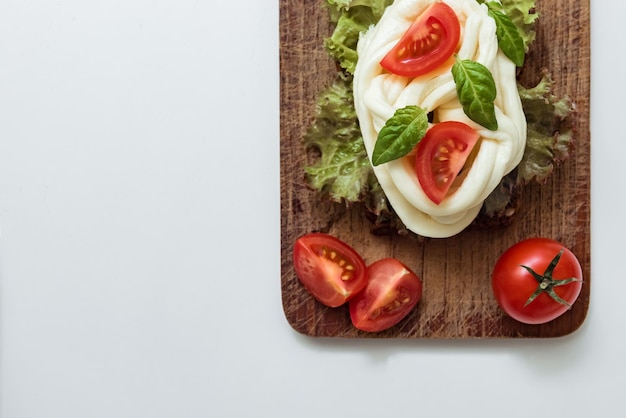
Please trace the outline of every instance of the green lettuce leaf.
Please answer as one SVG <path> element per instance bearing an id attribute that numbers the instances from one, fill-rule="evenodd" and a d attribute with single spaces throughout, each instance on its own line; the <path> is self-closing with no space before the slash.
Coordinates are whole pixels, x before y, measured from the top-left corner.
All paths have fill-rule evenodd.
<path id="1" fill-rule="evenodd" d="M 371 9 L 374 15 L 377 16 L 375 24 L 379 20 L 387 6 L 391 4 L 394 0 L 326 0 L 327 5 L 331 13 L 340 13 L 344 11 L 348 11 L 352 8 L 355 8 L 361 6 Z"/>
<path id="2" fill-rule="evenodd" d="M 555 165 L 568 158 L 573 147 L 573 117 L 575 113 L 574 105 L 568 97 L 558 97 L 551 93 L 551 87 L 553 82 L 549 73 L 544 71 L 542 78 L 536 86 L 531 88 L 518 87 L 528 125 L 527 141 L 524 156 L 518 168 L 518 181 L 525 182 L 533 180 L 542 182 L 549 177 L 553 170 Z"/>
<path id="3" fill-rule="evenodd" d="M 308 185 L 333 201 L 349 204 L 363 201 L 371 212 L 378 214 L 387 209 L 386 199 L 376 179 L 365 149 L 353 103 L 352 80 L 351 76 L 339 73 L 333 84 L 320 94 L 317 103 L 315 120 L 303 138 L 306 149 L 319 155 L 315 162 L 305 168 L 305 179 Z"/>
<path id="4" fill-rule="evenodd" d="M 360 34 L 368 30 L 372 24 L 373 25 L 379 21 L 386 7 L 392 3 L 392 0 L 327 0 L 331 22 L 335 24 L 335 28 L 331 36 L 325 39 L 325 46 L 329 56 L 339 64 L 341 68 L 353 75 L 356 64 L 358 58 L 356 49 Z"/>

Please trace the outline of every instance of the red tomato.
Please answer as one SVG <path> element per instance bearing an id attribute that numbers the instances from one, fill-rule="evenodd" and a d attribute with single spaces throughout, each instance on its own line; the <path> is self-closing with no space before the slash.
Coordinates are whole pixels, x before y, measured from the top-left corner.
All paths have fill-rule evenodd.
<path id="1" fill-rule="evenodd" d="M 456 121 L 447 121 L 433 125 L 419 143 L 416 150 L 415 167 L 417 177 L 424 192 L 435 204 L 439 204 L 444 198 L 463 167 L 471 151 L 479 139 L 479 133 L 464 123 Z"/>
<path id="2" fill-rule="evenodd" d="M 393 258 L 385 258 L 375 262 L 367 268 L 367 286 L 349 302 L 350 317 L 354 326 L 362 331 L 375 332 L 387 329 L 401 321 L 416 305 L 422 295 L 422 284 L 418 276 L 398 260 Z"/>
<path id="3" fill-rule="evenodd" d="M 392 73 L 403 76 L 414 77 L 426 74 L 440 66 L 450 58 L 456 49 L 460 39 L 460 24 L 454 11 L 446 4 L 442 2 L 434 2 L 423 13 L 419 15 L 399 41 L 381 61 L 381 66 Z"/>
<path id="4" fill-rule="evenodd" d="M 311 233 L 297 239 L 294 246 L 293 259 L 296 275 L 311 294 L 322 303 L 330 307 L 336 307 L 343 304 L 358 292 L 363 289 L 366 283 L 366 265 L 361 256 L 347 244 L 332 236 L 320 233 Z"/>
<path id="5" fill-rule="evenodd" d="M 492 286 L 495 298 L 500 306 L 508 315 L 521 322 L 529 324 L 539 324 L 548 322 L 558 317 L 567 311 L 579 296 L 582 286 L 582 269 L 575 255 L 568 249 L 558 242 L 543 238 L 531 238 L 520 242 L 510 248 L 500 257 L 495 266 L 492 277 Z"/>

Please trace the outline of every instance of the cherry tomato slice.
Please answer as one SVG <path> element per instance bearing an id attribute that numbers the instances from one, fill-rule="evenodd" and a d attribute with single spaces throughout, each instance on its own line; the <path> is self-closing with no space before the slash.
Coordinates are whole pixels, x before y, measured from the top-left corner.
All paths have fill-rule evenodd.
<path id="1" fill-rule="evenodd" d="M 442 2 L 434 2 L 423 13 L 419 15 L 399 41 L 380 62 L 381 66 L 390 72 L 402 76 L 415 77 L 429 73 L 447 61 L 457 48 L 460 38 L 460 23 L 455 13 L 450 6 Z"/>
<path id="2" fill-rule="evenodd" d="M 430 200 L 438 205 L 444 199 L 465 163 L 470 153 L 479 139 L 479 133 L 464 123 L 456 121 L 446 121 L 434 125 L 429 129 L 424 137 L 417 146 L 415 162 L 416 175 L 423 190 Z"/>
<path id="3" fill-rule="evenodd" d="M 366 265 L 361 256 L 351 247 L 346 243 L 330 235 L 319 233 L 311 233 L 298 238 L 294 244 L 293 261 L 296 275 L 308 291 L 319 301 L 328 307 L 336 307 L 343 304 L 361 290 L 366 285 Z"/>
<path id="4" fill-rule="evenodd" d="M 382 331 L 395 325 L 408 315 L 418 302 L 422 293 L 422 283 L 418 276 L 396 258 L 385 258 L 375 262 L 367 268 L 367 285 L 362 291 L 349 301 L 349 308 L 351 320 L 354 326 L 362 331 L 375 332 Z"/>
<path id="5" fill-rule="evenodd" d="M 548 322 L 564 314 L 577 299 L 582 289 L 582 270 L 578 260 L 572 252 L 557 241 L 544 238 L 530 238 L 515 244 L 501 255 L 494 268 L 492 276 L 492 287 L 495 298 L 502 309 L 511 317 L 521 322 L 529 324 L 539 324 Z M 533 275 L 529 270 L 530 268 L 537 276 Z"/>

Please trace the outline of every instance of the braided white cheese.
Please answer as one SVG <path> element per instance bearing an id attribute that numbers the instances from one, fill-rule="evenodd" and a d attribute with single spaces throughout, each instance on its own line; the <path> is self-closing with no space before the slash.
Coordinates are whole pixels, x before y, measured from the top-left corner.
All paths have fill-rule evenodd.
<path id="1" fill-rule="evenodd" d="M 449 237 L 464 230 L 478 215 L 483 202 L 499 183 L 501 179 L 518 165 L 523 155 L 526 138 L 526 122 L 517 88 L 515 65 L 499 50 L 495 32 L 496 28 L 494 20 L 488 16 L 487 8 L 474 0 L 442 0 L 455 11 L 461 26 L 461 36 L 458 57 L 479 62 L 490 70 L 496 83 L 497 93 L 495 104 L 498 130 L 491 131 L 471 121 L 465 114 L 457 98 L 456 87 L 451 71 L 452 61 L 431 73 L 414 79 L 388 73 L 378 63 L 400 39 L 412 23 L 434 0 L 396 0 L 385 12 L 380 21 L 361 37 L 358 46 L 359 57 L 354 76 L 355 106 L 365 144 L 370 159 L 380 130 L 397 109 L 410 105 L 416 105 L 434 114 L 434 122 L 458 120 L 474 128 L 480 135 L 478 152 L 459 178 L 459 186 L 438 205 L 432 202 L 422 190 L 410 158 L 406 157 L 374 167 L 374 171 L 390 203 L 407 228 L 420 235 L 430 237 Z"/>

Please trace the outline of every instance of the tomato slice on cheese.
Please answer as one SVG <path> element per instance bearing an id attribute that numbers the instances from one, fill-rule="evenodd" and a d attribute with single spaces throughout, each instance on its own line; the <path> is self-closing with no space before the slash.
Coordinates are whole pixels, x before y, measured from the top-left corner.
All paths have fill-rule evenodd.
<path id="1" fill-rule="evenodd" d="M 445 121 L 432 126 L 417 146 L 415 162 L 415 169 L 418 180 L 423 190 L 430 200 L 436 204 L 440 204 L 447 194 L 451 186 L 466 162 L 479 137 L 478 132 L 464 123 L 456 121 Z"/>
<path id="2" fill-rule="evenodd" d="M 402 76 L 415 77 L 426 74 L 436 69 L 448 60 L 455 51 L 459 43 L 461 30 L 459 21 L 455 13 L 450 6 L 442 2 L 434 2 L 423 13 L 419 15 L 399 41 L 380 62 L 381 66 L 390 72 Z"/>

